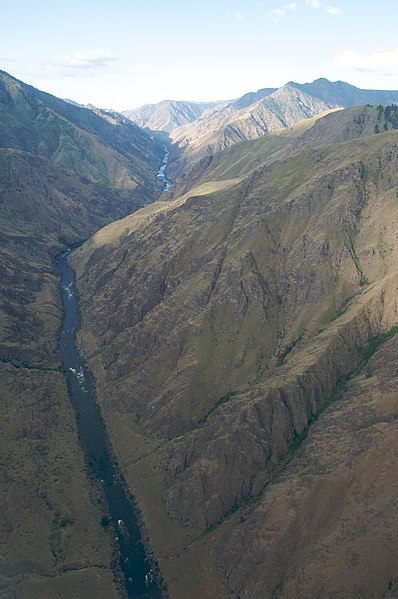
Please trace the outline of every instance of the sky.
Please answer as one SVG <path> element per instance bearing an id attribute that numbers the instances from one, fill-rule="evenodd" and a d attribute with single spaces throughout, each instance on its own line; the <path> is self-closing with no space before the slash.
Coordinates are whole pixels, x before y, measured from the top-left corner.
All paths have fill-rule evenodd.
<path id="1" fill-rule="evenodd" d="M 290 80 L 303 84 L 323 76 L 332 81 L 341 80 L 366 89 L 398 89 L 398 12 L 395 0 L 295 0 L 245 0 L 106 0 L 71 0 L 67 2 L 20 0 L 7 3 L 0 26 L 0 68 L 21 80 L 49 93 L 84 104 L 90 103 L 102 108 L 125 110 L 166 99 L 199 101 L 231 99 L 264 87 L 279 87 Z"/>

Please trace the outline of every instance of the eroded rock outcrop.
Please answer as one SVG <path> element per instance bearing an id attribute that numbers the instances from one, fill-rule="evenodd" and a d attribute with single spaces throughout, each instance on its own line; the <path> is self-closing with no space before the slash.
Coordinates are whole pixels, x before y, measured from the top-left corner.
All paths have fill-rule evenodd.
<path id="1" fill-rule="evenodd" d="M 229 585 L 229 596 L 292 598 L 301 597 L 393 597 L 396 586 L 397 558 L 396 523 L 397 415 L 396 370 L 397 338 L 387 342 L 369 361 L 363 374 L 350 382 L 341 398 L 328 409 L 311 428 L 306 442 L 278 480 L 269 488 L 255 508 L 248 508 L 233 532 L 225 535 L 217 551 Z"/>

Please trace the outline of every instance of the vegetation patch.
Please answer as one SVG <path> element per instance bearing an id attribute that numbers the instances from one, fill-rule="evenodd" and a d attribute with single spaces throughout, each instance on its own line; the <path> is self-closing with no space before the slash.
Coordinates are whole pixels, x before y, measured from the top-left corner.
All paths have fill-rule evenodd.
<path id="1" fill-rule="evenodd" d="M 398 129 L 398 106 L 394 104 L 392 105 L 384 106 L 380 104 L 377 108 L 378 112 L 378 121 L 374 128 L 374 132 L 377 134 L 381 133 L 383 130 L 386 131 L 390 129 Z"/>
<path id="2" fill-rule="evenodd" d="M 290 344 L 286 346 L 282 352 L 278 355 L 277 360 L 277 367 L 279 367 L 283 365 L 286 357 L 303 338 L 303 337 L 302 333 L 298 338 L 294 339 Z"/>
<path id="3" fill-rule="evenodd" d="M 212 413 L 218 409 L 221 406 L 228 402 L 229 400 L 237 395 L 237 391 L 233 390 L 229 390 L 226 394 L 220 397 L 215 403 L 203 419 L 202 422 L 205 422 L 210 415 Z"/>

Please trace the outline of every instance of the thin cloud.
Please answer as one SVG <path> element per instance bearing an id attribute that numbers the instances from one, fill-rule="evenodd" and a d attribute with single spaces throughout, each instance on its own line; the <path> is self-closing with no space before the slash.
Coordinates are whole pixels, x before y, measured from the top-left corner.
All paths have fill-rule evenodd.
<path id="1" fill-rule="evenodd" d="M 276 23 L 282 18 L 289 12 L 294 12 L 297 8 L 297 3 L 291 3 L 282 7 L 272 9 L 267 15 L 267 17 Z"/>
<path id="2" fill-rule="evenodd" d="M 362 54 L 353 50 L 347 50 L 332 60 L 332 65 L 335 66 L 348 68 L 352 68 L 359 71 L 377 72 L 381 72 L 387 69 L 398 69 L 398 48 L 388 51 L 376 52 L 368 54 Z"/>
<path id="3" fill-rule="evenodd" d="M 118 57 L 114 56 L 108 52 L 101 50 L 92 50 L 83 52 L 79 51 L 67 56 L 49 59 L 44 66 L 44 74 L 51 77 L 61 76 L 72 77 L 85 77 L 93 75 L 99 70 L 107 67 L 109 63 L 117 61 Z"/>
<path id="4" fill-rule="evenodd" d="M 340 7 L 336 6 L 326 6 L 324 11 L 334 16 L 339 15 L 343 12 L 342 11 Z"/>
<path id="5" fill-rule="evenodd" d="M 306 0 L 306 4 L 308 5 L 315 10 L 321 10 L 321 9 L 327 13 L 333 16 L 339 15 L 342 13 L 342 9 L 338 6 L 334 5 L 327 5 L 325 6 L 324 0 Z"/>
<path id="6" fill-rule="evenodd" d="M 243 20 L 244 16 L 242 11 L 237 11 L 233 12 L 228 12 L 226 16 L 234 18 L 238 20 Z"/>

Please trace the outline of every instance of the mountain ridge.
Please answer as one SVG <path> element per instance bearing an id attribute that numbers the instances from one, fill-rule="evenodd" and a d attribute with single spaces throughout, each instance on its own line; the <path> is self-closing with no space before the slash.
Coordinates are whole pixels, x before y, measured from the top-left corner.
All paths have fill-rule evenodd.
<path id="1" fill-rule="evenodd" d="M 164 100 L 155 104 L 146 104 L 135 109 L 123 111 L 122 114 L 142 128 L 170 133 L 175 129 L 180 126 L 194 121 L 205 113 L 218 106 L 223 106 L 226 102 L 222 101 L 206 102 Z"/>
<path id="2" fill-rule="evenodd" d="M 339 80 L 335 82 L 331 82 L 325 78 L 319 78 L 311 83 L 300 84 L 293 82 L 289 82 L 291 85 L 317 96 L 324 100 L 329 98 L 334 102 L 338 103 L 340 107 L 349 107 L 353 105 L 369 104 L 382 104 L 397 103 L 397 90 L 376 90 L 362 89 L 345 82 Z"/>
<path id="3" fill-rule="evenodd" d="M 398 91 L 387 92 L 375 90 L 368 91 L 340 82 L 332 83 L 325 79 L 319 79 L 310 84 L 299 84 L 291 82 L 275 90 L 241 109 L 236 110 L 236 104 L 227 106 L 221 113 L 221 118 L 211 113 L 203 116 L 192 123 L 174 130 L 171 135 L 173 142 L 182 149 L 182 155 L 172 167 L 176 173 L 186 168 L 186 164 L 191 165 L 206 154 L 220 151 L 239 141 L 254 139 L 279 128 L 287 128 L 304 118 L 310 118 L 327 110 L 369 103 L 385 103 L 398 102 Z"/>

